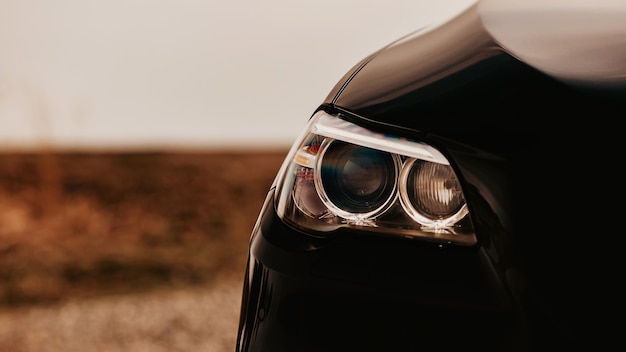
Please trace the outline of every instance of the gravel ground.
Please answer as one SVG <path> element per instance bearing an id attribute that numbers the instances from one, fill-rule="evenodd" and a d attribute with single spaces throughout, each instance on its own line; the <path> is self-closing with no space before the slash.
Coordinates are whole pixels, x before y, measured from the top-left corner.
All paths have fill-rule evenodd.
<path id="1" fill-rule="evenodd" d="M 0 351 L 23 352 L 39 351 L 54 352 L 76 352 L 92 351 L 96 352 L 121 351 L 132 352 L 189 351 L 234 352 L 242 287 L 240 280 L 229 279 L 221 281 L 210 288 L 148 293 L 128 296 L 112 296 L 103 298 L 72 301 L 49 307 L 28 307 L 0 312 Z"/>

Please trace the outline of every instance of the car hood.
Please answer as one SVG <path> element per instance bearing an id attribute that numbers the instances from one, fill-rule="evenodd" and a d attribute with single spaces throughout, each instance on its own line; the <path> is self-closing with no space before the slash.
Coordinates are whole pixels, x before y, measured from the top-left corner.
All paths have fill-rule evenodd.
<path id="1" fill-rule="evenodd" d="M 447 21 L 422 28 L 376 52 L 353 67 L 336 85 L 325 100 L 325 104 L 347 113 L 362 124 L 375 124 L 379 128 L 393 128 L 407 133 L 434 134 L 474 145 L 488 146 L 502 152 L 514 146 L 517 136 L 546 125 L 546 113 L 561 117 L 570 113 L 576 114 L 599 105 L 597 99 L 612 96 L 622 101 L 626 88 L 626 3 L 621 0 L 607 0 L 588 2 L 565 0 L 487 0 L 476 2 Z M 564 126 L 558 126 L 549 133 L 558 133 Z M 616 109 L 606 107 L 607 115 Z"/>

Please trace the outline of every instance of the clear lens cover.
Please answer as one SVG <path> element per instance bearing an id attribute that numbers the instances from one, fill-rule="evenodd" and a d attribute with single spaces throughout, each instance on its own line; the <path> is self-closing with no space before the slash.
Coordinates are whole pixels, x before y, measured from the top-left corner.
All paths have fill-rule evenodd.
<path id="1" fill-rule="evenodd" d="M 394 154 L 333 139 L 325 139 L 323 143 L 315 165 L 314 174 L 314 184 L 319 196 L 323 203 L 332 213 L 345 219 L 357 222 L 365 222 L 370 221 L 386 211 L 396 198 L 397 194 L 397 179 L 400 169 L 400 158 Z"/>
<path id="2" fill-rule="evenodd" d="M 419 238 L 437 242 L 473 245 L 476 240 L 460 182 L 445 156 L 430 145 L 417 141 L 377 133 L 321 111 L 312 118 L 303 134 L 290 151 L 277 181 L 277 213 L 284 221 L 313 235 L 326 236 L 338 228 L 345 227 L 386 235 Z"/>

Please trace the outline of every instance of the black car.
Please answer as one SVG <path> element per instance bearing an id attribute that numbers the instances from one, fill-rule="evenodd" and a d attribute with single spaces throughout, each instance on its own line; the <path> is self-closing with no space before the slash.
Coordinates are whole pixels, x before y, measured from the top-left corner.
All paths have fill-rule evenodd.
<path id="1" fill-rule="evenodd" d="M 622 118 L 626 117 L 626 5 L 619 1 L 508 1 L 479 1 L 444 22 L 418 30 L 368 56 L 347 72 L 312 115 L 305 129 L 288 154 L 271 187 L 251 235 L 236 350 L 273 352 L 342 351 L 545 351 L 621 349 L 624 265 L 620 251 L 624 202 Z"/>

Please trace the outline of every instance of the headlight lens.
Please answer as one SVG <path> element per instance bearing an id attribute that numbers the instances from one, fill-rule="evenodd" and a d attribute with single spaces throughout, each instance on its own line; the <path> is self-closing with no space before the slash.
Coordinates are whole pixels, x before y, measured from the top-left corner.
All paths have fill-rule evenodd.
<path id="1" fill-rule="evenodd" d="M 399 194 L 402 206 L 409 216 L 419 223 L 426 227 L 433 228 L 453 226 L 467 215 L 468 211 L 460 184 L 451 166 L 414 159 L 410 159 L 405 164 L 402 170 Z"/>
<path id="2" fill-rule="evenodd" d="M 473 245 L 476 241 L 461 185 L 447 159 L 436 149 L 426 143 L 375 133 L 320 110 L 311 120 L 304 133 L 289 154 L 279 176 L 277 184 L 277 214 L 285 221 L 314 235 L 325 236 L 340 227 L 347 227 L 381 234 L 420 238 L 437 242 Z"/>
<path id="3" fill-rule="evenodd" d="M 401 162 L 398 155 L 337 140 L 328 139 L 324 141 L 315 166 L 314 179 L 315 187 L 324 205 L 333 213 L 345 219 L 358 221 L 371 219 L 384 212 L 392 203 L 397 196 L 396 188 Z"/>

